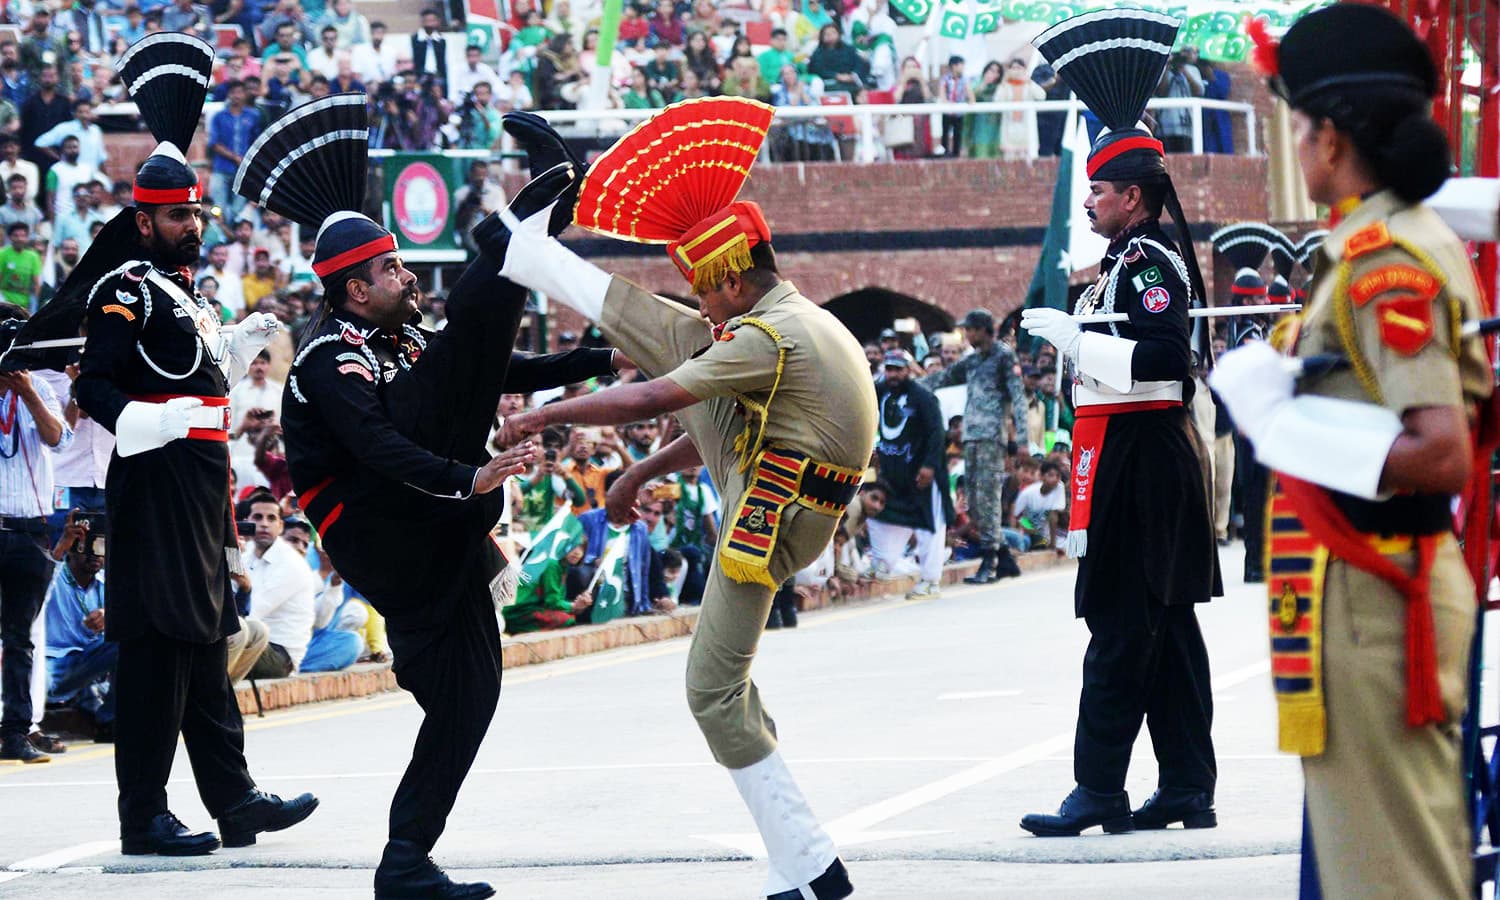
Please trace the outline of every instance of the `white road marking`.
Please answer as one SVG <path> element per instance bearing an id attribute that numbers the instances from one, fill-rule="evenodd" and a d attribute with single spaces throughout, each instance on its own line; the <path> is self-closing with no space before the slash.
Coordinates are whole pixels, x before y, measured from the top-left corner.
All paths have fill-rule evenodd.
<path id="1" fill-rule="evenodd" d="M 1072 746 L 1075 734 L 1071 730 L 1036 742 L 999 758 L 988 760 L 938 780 L 847 814 L 828 823 L 825 828 L 838 843 L 849 844 L 926 832 L 876 832 L 871 829 L 885 821 L 958 792 L 1039 761 L 1048 759 Z M 765 850 L 758 833 L 695 836 L 739 850 L 757 858 L 765 857 Z M 1269 660 L 1262 660 L 1213 679 L 1220 690 L 1227 689 L 1269 672 Z"/>
<path id="2" fill-rule="evenodd" d="M 47 853 L 42 855 L 21 860 L 10 865 L 6 874 L 15 877 L 33 872 L 54 871 L 74 861 L 107 852 L 119 850 L 119 840 L 106 840 L 80 844 Z"/>
<path id="3" fill-rule="evenodd" d="M 1022 690 L 991 690 L 987 691 L 954 692 L 941 694 L 936 698 L 940 701 L 950 701 L 980 699 L 1017 696 L 1021 694 Z"/>

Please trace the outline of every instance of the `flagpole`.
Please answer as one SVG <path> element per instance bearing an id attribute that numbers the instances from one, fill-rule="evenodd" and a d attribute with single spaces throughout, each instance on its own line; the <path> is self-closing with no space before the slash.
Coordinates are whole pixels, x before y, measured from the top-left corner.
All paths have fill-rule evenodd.
<path id="1" fill-rule="evenodd" d="M 1275 314 L 1300 311 L 1301 304 L 1267 304 L 1218 307 L 1209 307 L 1190 309 L 1188 315 L 1195 319 Z M 1071 317 L 1074 322 L 1081 325 L 1130 321 L 1127 313 L 1077 315 Z"/>

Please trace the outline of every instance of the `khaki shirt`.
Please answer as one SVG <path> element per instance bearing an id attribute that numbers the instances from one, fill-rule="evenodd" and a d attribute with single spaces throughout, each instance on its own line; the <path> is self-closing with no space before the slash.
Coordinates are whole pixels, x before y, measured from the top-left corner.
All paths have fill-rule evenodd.
<path id="1" fill-rule="evenodd" d="M 761 320 L 781 336 L 780 346 L 787 350 L 783 371 L 771 404 L 764 437 L 765 444 L 784 447 L 839 466 L 863 469 L 868 463 L 874 446 L 877 414 L 873 384 L 862 348 L 840 321 L 801 295 L 790 281 L 783 281 L 759 300 L 745 316 L 730 319 L 718 341 L 664 376 L 701 401 L 715 397 L 742 396 L 764 406 L 776 381 L 778 345 L 766 331 L 744 322 L 747 317 Z"/>
<path id="2" fill-rule="evenodd" d="M 1461 323 L 1479 318 L 1479 291 L 1466 246 L 1436 214 L 1423 205 L 1407 205 L 1388 189 L 1370 196 L 1332 231 L 1318 252 L 1313 283 L 1296 338 L 1295 353 L 1299 358 L 1328 353 L 1349 358 L 1351 366 L 1322 376 L 1305 378 L 1298 387 L 1302 393 L 1380 404 L 1399 414 L 1409 409 L 1430 406 L 1463 406 L 1488 397 L 1493 387 L 1482 338 L 1458 338 Z"/>

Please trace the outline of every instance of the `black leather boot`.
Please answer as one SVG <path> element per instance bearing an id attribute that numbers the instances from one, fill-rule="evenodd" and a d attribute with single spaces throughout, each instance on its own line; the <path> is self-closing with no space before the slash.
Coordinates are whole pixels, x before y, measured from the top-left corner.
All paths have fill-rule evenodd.
<path id="1" fill-rule="evenodd" d="M 127 855 L 193 856 L 210 854 L 221 846 L 217 836 L 211 832 L 193 833 L 170 811 L 157 814 L 143 829 L 122 829 L 121 840 L 121 853 Z"/>
<path id="2" fill-rule="evenodd" d="M 1077 836 L 1085 829 L 1097 825 L 1110 834 L 1131 832 L 1134 828 L 1128 796 L 1124 790 L 1114 793 L 1097 793 L 1078 784 L 1062 803 L 1056 814 L 1027 814 L 1020 822 L 1021 827 L 1039 837 Z"/>
<path id="3" fill-rule="evenodd" d="M 979 568 L 974 574 L 963 579 L 966 584 L 988 584 L 995 580 L 995 566 L 996 554 L 994 549 L 987 548 L 981 551 L 981 564 Z"/>
<path id="4" fill-rule="evenodd" d="M 1011 577 L 1019 577 L 1022 573 L 1020 567 L 1012 554 L 1008 545 L 1002 543 L 995 549 L 995 572 L 992 580 L 998 580 Z"/>
<path id="5" fill-rule="evenodd" d="M 503 117 L 502 126 L 526 154 L 531 177 L 535 178 L 562 163 L 570 163 L 576 180 L 563 191 L 549 220 L 548 234 L 555 237 L 562 233 L 571 223 L 587 164 L 577 156 L 545 118 L 530 112 L 512 110 Z"/>
<path id="6" fill-rule="evenodd" d="M 253 790 L 217 818 L 225 848 L 249 846 L 256 843 L 256 835 L 261 832 L 282 830 L 303 821 L 317 808 L 319 801 L 311 793 L 305 793 L 289 801 L 283 800 L 278 796 L 257 790 Z"/>
<path id="7" fill-rule="evenodd" d="M 413 897 L 428 900 L 476 900 L 493 896 L 495 891 L 489 884 L 481 882 L 465 883 L 454 882 L 417 844 L 407 841 L 390 840 L 387 844 L 374 877 L 375 900 L 408 900 Z"/>
<path id="8" fill-rule="evenodd" d="M 1217 821 L 1212 793 L 1192 789 L 1172 788 L 1159 788 L 1143 805 L 1132 814 L 1135 827 L 1142 830 L 1159 830 L 1179 822 L 1187 829 L 1208 828 L 1216 827 Z"/>
<path id="9" fill-rule="evenodd" d="M 854 891 L 846 869 L 840 859 L 836 858 L 828 868 L 808 885 L 818 900 L 841 900 L 851 895 Z M 805 895 L 799 888 L 770 895 L 767 900 L 804 900 Z"/>

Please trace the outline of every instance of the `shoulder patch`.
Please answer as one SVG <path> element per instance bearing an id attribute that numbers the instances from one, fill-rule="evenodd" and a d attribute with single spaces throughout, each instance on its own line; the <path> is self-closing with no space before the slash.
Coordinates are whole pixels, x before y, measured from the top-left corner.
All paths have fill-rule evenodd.
<path id="1" fill-rule="evenodd" d="M 1161 271 L 1158 266 L 1153 265 L 1131 278 L 1131 283 L 1137 292 L 1143 292 L 1155 286 L 1161 285 L 1164 279 Z"/>
<path id="2" fill-rule="evenodd" d="M 139 282 L 143 280 L 150 268 L 149 262 L 142 261 L 134 264 L 127 264 L 128 267 L 121 273 L 126 280 L 133 282 Z"/>
<path id="3" fill-rule="evenodd" d="M 334 362 L 338 363 L 353 362 L 368 368 L 368 364 L 365 358 L 361 353 L 353 352 L 345 352 L 337 355 Z"/>
<path id="4" fill-rule="evenodd" d="M 1392 245 L 1392 239 L 1385 222 L 1377 222 L 1357 231 L 1348 238 L 1344 246 L 1344 258 L 1351 260 Z"/>
<path id="5" fill-rule="evenodd" d="M 135 303 L 138 299 L 137 295 L 131 292 L 117 289 L 115 291 L 116 299 L 120 304 L 131 305 Z"/>
<path id="6" fill-rule="evenodd" d="M 352 324 L 345 322 L 342 326 L 340 333 L 340 337 L 344 342 L 354 346 L 362 346 L 366 340 L 366 335 Z"/>
<path id="7" fill-rule="evenodd" d="M 126 307 L 116 303 L 107 304 L 102 307 L 102 312 L 106 314 L 114 314 L 119 315 L 125 318 L 127 322 L 134 322 L 137 316 Z"/>
<path id="8" fill-rule="evenodd" d="M 1431 299 L 1413 295 L 1408 295 L 1381 301 L 1375 305 L 1380 336 L 1383 343 L 1400 354 L 1411 356 L 1422 350 L 1434 337 L 1434 325 Z"/>
<path id="9" fill-rule="evenodd" d="M 1146 310 L 1152 313 L 1160 313 L 1166 310 L 1170 305 L 1170 295 L 1164 287 L 1157 286 L 1147 289 L 1142 297 L 1142 303 Z"/>
<path id="10" fill-rule="evenodd" d="M 368 382 L 374 383 L 374 376 L 368 367 L 362 362 L 347 362 L 338 366 L 336 370 L 339 374 L 350 375 L 357 375 Z"/>
<path id="11" fill-rule="evenodd" d="M 1353 281 L 1350 288 L 1350 295 L 1356 307 L 1363 307 L 1375 297 L 1388 291 L 1398 290 L 1430 300 L 1436 297 L 1441 287 L 1439 280 L 1432 274 L 1415 266 L 1404 264 L 1395 264 L 1381 267 L 1362 275 Z"/>
<path id="12" fill-rule="evenodd" d="M 716 339 L 720 342 L 728 342 L 734 339 L 735 335 L 732 331 L 726 330 Z"/>

